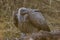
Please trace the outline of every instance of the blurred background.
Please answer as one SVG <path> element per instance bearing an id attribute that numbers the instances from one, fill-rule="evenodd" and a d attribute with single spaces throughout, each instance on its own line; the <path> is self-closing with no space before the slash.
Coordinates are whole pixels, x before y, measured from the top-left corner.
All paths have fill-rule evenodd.
<path id="1" fill-rule="evenodd" d="M 15 38 L 19 38 L 20 36 L 20 30 L 18 28 L 17 29 L 13 23 L 13 16 L 12 15 L 14 10 L 18 9 L 16 8 L 25 7 L 30 8 L 39 9 L 46 19 L 49 26 L 51 30 L 51 31 L 55 31 L 60 30 L 60 0 L 0 0 L 0 40 L 9 40 L 7 39 L 11 40 Z"/>

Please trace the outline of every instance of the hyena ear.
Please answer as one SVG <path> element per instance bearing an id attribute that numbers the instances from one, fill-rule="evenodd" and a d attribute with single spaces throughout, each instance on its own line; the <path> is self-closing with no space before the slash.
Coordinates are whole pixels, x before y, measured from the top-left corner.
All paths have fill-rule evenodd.
<path id="1" fill-rule="evenodd" d="M 35 13 L 36 12 L 40 12 L 40 10 L 38 9 L 33 9 Z"/>

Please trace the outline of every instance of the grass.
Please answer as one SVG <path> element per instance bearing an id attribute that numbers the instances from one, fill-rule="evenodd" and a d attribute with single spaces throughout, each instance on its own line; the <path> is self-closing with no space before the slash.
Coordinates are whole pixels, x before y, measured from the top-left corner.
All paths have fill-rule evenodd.
<path id="1" fill-rule="evenodd" d="M 1 40 L 3 40 L 3 38 L 9 37 L 10 38 L 15 37 L 19 37 L 20 33 L 19 35 L 20 31 L 21 30 L 19 30 L 14 26 L 12 18 L 13 17 L 12 14 L 13 10 L 16 10 L 18 8 L 23 7 L 23 4 L 24 6 L 24 7 L 35 8 L 40 10 L 45 17 L 49 26 L 51 30 L 55 30 L 58 29 L 59 31 L 60 27 L 60 24 L 59 26 L 60 22 L 60 8 L 59 10 L 60 6 L 60 1 L 56 0 L 52 0 L 51 5 L 50 4 L 50 0 L 46 1 L 48 0 L 34 0 L 36 1 L 31 0 L 27 1 L 29 0 L 26 0 L 25 4 L 25 6 L 23 1 L 25 0 L 16 0 L 17 1 L 11 0 L 2 0 L 4 1 L 0 0 L 0 36 Z M 52 23 L 52 24 L 51 25 L 51 23 Z M 55 25 L 52 25 L 53 24 Z M 57 27 L 57 25 L 58 25 L 58 26 Z M 13 34 L 14 34 L 14 35 L 13 36 Z"/>

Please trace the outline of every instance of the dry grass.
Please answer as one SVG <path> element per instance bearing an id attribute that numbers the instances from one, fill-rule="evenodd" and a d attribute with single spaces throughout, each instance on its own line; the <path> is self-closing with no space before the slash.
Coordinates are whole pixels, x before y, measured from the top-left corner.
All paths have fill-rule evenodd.
<path id="1" fill-rule="evenodd" d="M 20 31 L 14 26 L 12 18 L 12 14 L 13 10 L 17 10 L 15 9 L 22 7 L 35 8 L 40 10 L 45 17 L 49 26 L 51 30 L 59 30 L 60 28 L 60 1 L 58 0 L 0 0 L 0 39 L 1 37 L 4 38 L 9 37 L 10 38 L 14 37 L 19 37 L 20 34 L 19 33 Z M 4 34 L 4 35 L 3 36 L 3 34 Z M 7 35 L 6 36 L 6 34 L 7 34 Z M 13 36 L 13 34 L 14 34 L 14 35 Z M 16 36 L 16 35 L 17 35 L 18 36 Z"/>

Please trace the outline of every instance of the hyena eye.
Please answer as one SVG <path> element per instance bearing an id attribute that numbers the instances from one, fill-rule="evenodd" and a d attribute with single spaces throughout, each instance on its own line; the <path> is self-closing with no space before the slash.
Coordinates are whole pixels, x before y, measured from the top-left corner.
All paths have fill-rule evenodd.
<path id="1" fill-rule="evenodd" d="M 21 10 L 21 12 L 25 12 L 27 10 Z"/>
<path id="2" fill-rule="evenodd" d="M 28 11 L 27 10 L 23 10 L 23 8 L 20 12 L 21 15 L 23 15 L 27 14 Z"/>

